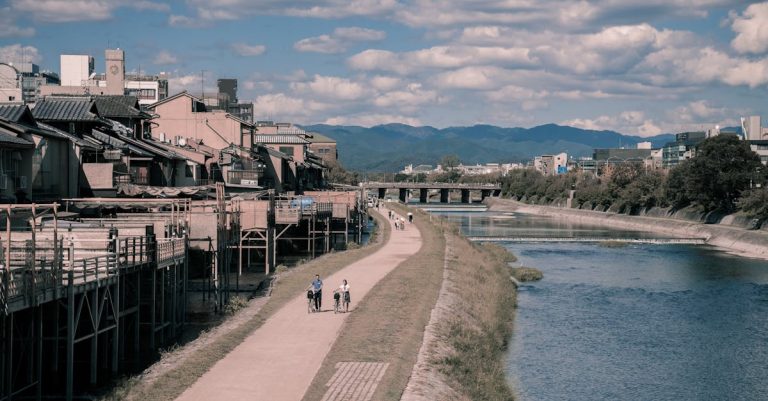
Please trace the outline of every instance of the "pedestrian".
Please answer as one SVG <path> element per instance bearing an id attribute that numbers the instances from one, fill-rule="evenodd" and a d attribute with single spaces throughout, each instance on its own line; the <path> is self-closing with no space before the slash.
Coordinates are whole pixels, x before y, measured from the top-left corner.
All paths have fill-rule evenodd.
<path id="1" fill-rule="evenodd" d="M 413 214 L 410 212 L 407 213 L 409 224 L 413 222 Z"/>
<path id="2" fill-rule="evenodd" d="M 351 299 L 349 291 L 350 287 L 346 279 L 344 279 L 342 284 L 340 285 L 338 289 L 334 290 L 334 294 L 340 294 L 343 307 L 345 312 L 348 312 L 349 306 Z"/>
<path id="3" fill-rule="evenodd" d="M 319 275 L 315 274 L 315 278 L 307 289 L 313 291 L 314 295 L 314 302 L 316 311 L 321 311 L 322 295 L 322 291 L 323 283 Z"/>

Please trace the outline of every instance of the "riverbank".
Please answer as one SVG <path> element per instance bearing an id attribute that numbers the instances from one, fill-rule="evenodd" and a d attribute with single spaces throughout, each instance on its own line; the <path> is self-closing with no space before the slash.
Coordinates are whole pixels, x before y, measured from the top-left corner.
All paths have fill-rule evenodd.
<path id="1" fill-rule="evenodd" d="M 460 234 L 458 227 L 434 216 L 430 219 L 443 233 L 446 245 L 441 290 L 427 326 L 417 361 L 401 400 L 407 401 L 454 400 L 514 400 L 514 392 L 505 376 L 504 359 L 512 331 L 517 300 L 517 290 L 510 276 L 511 271 L 508 263 L 517 259 L 505 249 L 497 245 L 473 243 Z"/>
<path id="2" fill-rule="evenodd" d="M 768 233 L 763 230 L 750 230 L 729 226 L 714 224 L 706 224 L 670 218 L 659 217 L 633 216 L 608 212 L 604 212 L 537 205 L 531 205 L 509 199 L 487 198 L 485 202 L 489 207 L 489 211 L 510 212 L 519 212 L 567 219 L 570 221 L 613 228 L 620 228 L 651 232 L 680 237 L 700 237 L 706 239 L 706 243 L 732 253 L 747 257 L 764 259 L 768 259 Z"/>

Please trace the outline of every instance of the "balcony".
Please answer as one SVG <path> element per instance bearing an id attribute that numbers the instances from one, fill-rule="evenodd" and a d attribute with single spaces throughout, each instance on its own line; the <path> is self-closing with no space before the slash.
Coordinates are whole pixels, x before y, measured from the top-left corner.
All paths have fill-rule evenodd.
<path id="1" fill-rule="evenodd" d="M 228 184 L 245 186 L 258 187 L 260 179 L 264 176 L 264 168 L 255 168 L 257 169 L 243 170 L 231 170 L 227 172 L 226 183 Z"/>

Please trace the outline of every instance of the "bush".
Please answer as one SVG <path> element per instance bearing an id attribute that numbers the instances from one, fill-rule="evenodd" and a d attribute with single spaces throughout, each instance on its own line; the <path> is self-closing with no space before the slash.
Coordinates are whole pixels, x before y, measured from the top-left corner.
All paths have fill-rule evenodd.
<path id="1" fill-rule="evenodd" d="M 233 315 L 248 305 L 248 298 L 238 295 L 233 297 L 232 297 L 224 308 L 224 313 L 228 315 Z"/>

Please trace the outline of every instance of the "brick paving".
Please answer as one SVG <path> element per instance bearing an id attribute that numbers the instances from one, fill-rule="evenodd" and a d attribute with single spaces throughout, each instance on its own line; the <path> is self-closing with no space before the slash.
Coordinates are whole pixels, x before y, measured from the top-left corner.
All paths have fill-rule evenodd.
<path id="1" fill-rule="evenodd" d="M 326 385 L 328 389 L 323 397 L 321 401 L 368 401 L 372 398 L 377 386 L 381 380 L 389 364 L 378 362 L 341 362 L 336 364 L 336 372 Z"/>

